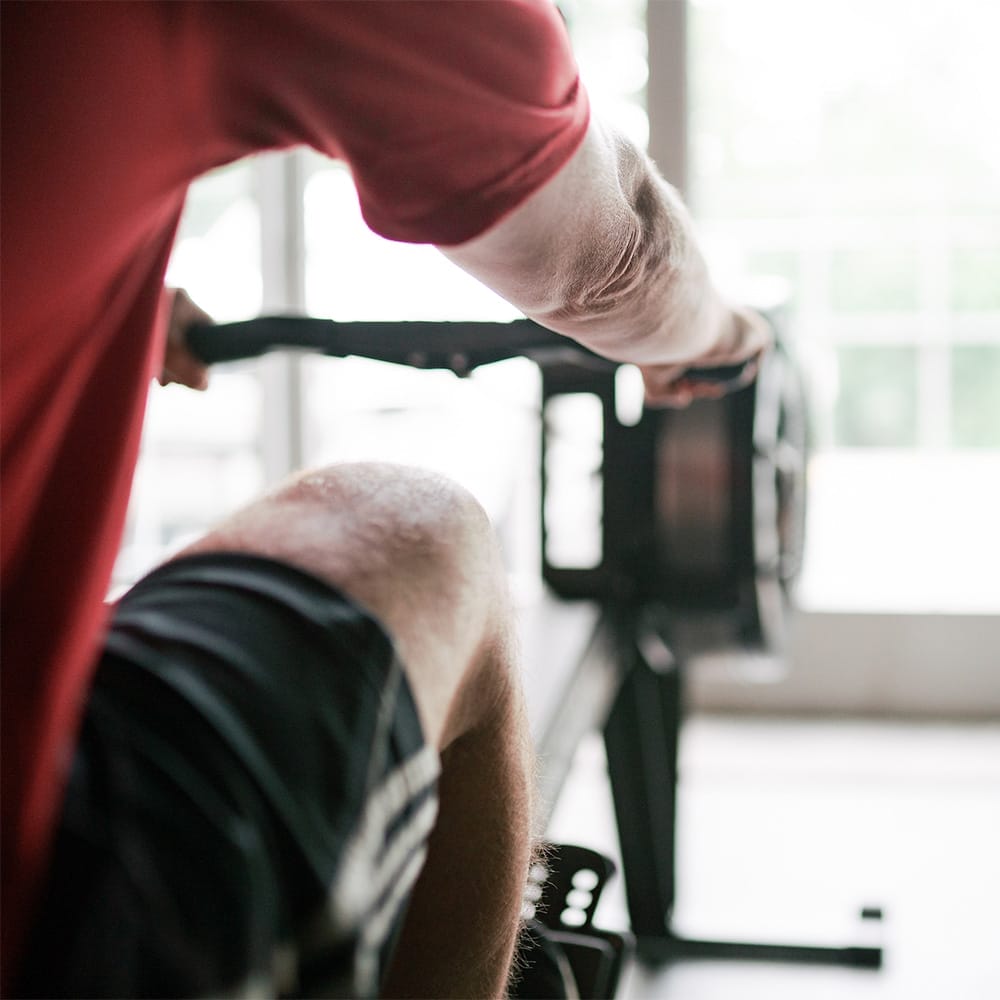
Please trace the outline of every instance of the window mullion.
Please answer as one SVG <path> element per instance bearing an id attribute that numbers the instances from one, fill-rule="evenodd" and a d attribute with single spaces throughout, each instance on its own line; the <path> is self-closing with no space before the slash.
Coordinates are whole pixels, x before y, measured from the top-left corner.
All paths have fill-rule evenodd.
<path id="1" fill-rule="evenodd" d="M 303 207 L 305 173 L 302 151 L 264 155 L 255 160 L 254 169 L 260 209 L 262 307 L 264 312 L 303 312 L 305 308 L 305 253 Z M 264 358 L 259 363 L 264 414 L 260 446 L 265 478 L 268 483 L 281 479 L 304 464 L 303 380 L 301 358 L 293 354 L 279 354 Z"/>
<path id="2" fill-rule="evenodd" d="M 689 127 L 688 117 L 687 24 L 687 2 L 663 2 L 659 0 L 647 0 L 647 26 L 649 77 L 647 87 L 647 109 L 649 120 L 649 152 L 666 178 L 686 199 L 690 197 L 689 184 L 688 145 Z"/>

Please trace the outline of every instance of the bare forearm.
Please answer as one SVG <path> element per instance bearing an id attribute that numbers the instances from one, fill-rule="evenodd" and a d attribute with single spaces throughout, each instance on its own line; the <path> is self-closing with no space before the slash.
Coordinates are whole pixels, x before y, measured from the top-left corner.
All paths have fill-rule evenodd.
<path id="1" fill-rule="evenodd" d="M 732 315 L 711 284 L 705 263 L 694 241 L 690 219 L 674 190 L 660 177 L 647 157 L 628 142 L 593 123 L 581 150 L 554 180 L 483 237 L 444 252 L 543 325 L 570 336 L 606 356 L 643 365 L 685 362 L 707 353 L 727 334 Z"/>
<path id="2" fill-rule="evenodd" d="M 687 362 L 713 348 L 730 315 L 711 282 L 706 265 L 695 242 L 689 217 L 673 189 L 659 176 L 644 154 L 620 140 L 613 142 L 617 204 L 592 217 L 565 249 L 563 301 L 550 311 L 542 311 L 535 318 L 612 359 L 642 364 Z"/>

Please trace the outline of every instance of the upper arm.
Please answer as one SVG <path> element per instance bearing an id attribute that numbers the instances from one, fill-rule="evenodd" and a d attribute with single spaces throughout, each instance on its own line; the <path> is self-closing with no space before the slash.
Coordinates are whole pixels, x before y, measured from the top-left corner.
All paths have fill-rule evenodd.
<path id="1" fill-rule="evenodd" d="M 551 0 L 341 0 L 335 3 L 196 4 L 194 17 L 213 41 L 207 51 L 211 79 L 218 81 L 213 106 L 223 132 L 238 142 L 241 152 L 306 143 L 349 164 L 366 223 L 381 236 L 407 243 L 459 244 L 492 225 L 560 169 L 580 143 L 587 126 L 589 106 L 562 20 Z"/>

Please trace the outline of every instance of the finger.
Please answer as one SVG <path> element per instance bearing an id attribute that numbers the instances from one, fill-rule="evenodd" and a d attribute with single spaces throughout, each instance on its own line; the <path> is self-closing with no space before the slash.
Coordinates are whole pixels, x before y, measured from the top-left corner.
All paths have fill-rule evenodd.
<path id="1" fill-rule="evenodd" d="M 658 387 L 654 389 L 646 388 L 645 397 L 645 406 L 652 408 L 683 408 L 689 405 L 695 397 L 691 389 L 680 384 L 676 384 L 666 387 Z"/>
<path id="2" fill-rule="evenodd" d="M 159 378 L 160 385 L 175 383 L 200 391 L 207 390 L 209 383 L 209 372 L 207 367 L 185 351 L 174 348 L 167 351 L 163 368 Z"/>
<path id="3" fill-rule="evenodd" d="M 194 324 L 212 324 L 212 318 L 195 304 L 183 289 L 174 289 L 164 355 L 163 368 L 159 380 L 162 385 L 175 383 L 200 391 L 207 389 L 209 382 L 209 374 L 207 366 L 192 354 L 186 346 L 187 329 Z"/>

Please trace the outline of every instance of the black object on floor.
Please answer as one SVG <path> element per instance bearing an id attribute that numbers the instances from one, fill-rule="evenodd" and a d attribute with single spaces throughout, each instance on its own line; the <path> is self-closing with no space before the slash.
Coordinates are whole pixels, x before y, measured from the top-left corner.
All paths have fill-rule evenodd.
<path id="1" fill-rule="evenodd" d="M 611 859 L 591 849 L 572 845 L 548 845 L 541 860 L 533 868 L 529 893 L 539 896 L 533 903 L 536 913 L 525 932 L 521 956 L 521 975 L 511 994 L 517 1000 L 542 1000 L 546 998 L 611 998 L 615 995 L 626 959 L 635 950 L 631 934 L 603 930 L 593 925 L 593 917 L 603 889 L 616 870 Z"/>

